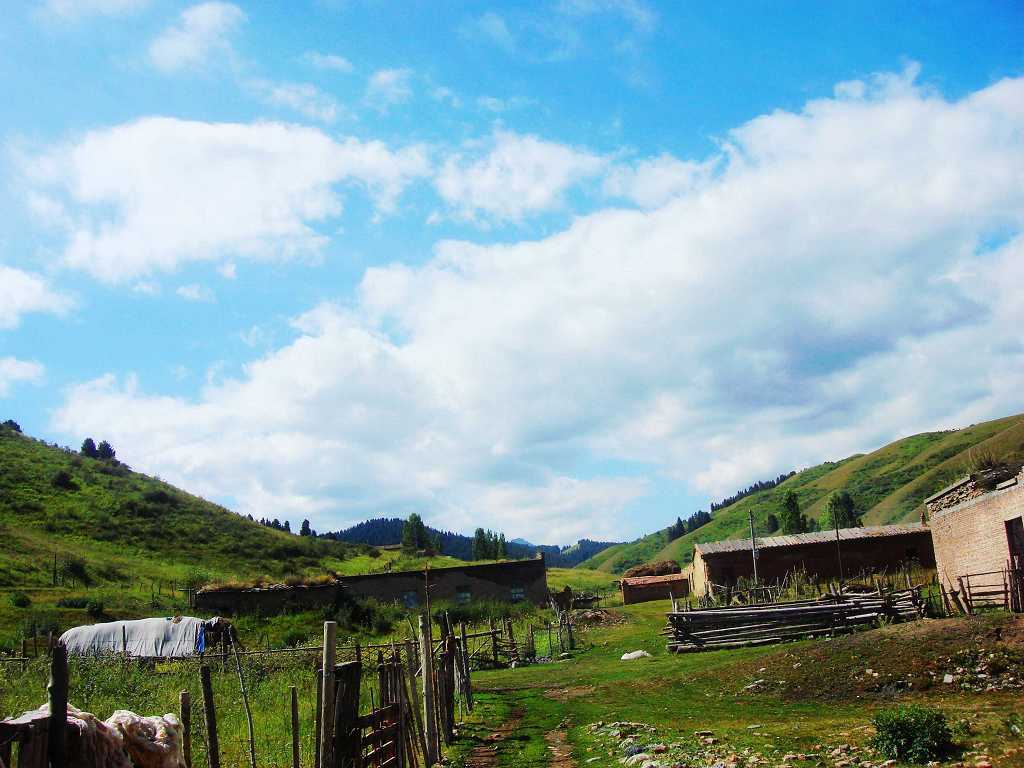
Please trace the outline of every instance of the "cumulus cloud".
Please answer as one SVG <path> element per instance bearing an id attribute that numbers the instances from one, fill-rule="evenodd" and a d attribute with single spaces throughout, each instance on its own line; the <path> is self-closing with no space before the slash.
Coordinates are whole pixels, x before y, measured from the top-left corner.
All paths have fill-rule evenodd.
<path id="1" fill-rule="evenodd" d="M 517 47 L 516 37 L 511 31 L 504 18 L 496 12 L 490 11 L 465 23 L 461 28 L 462 35 L 469 39 L 480 39 L 495 45 L 507 53 L 514 53 Z"/>
<path id="2" fill-rule="evenodd" d="M 637 31 L 646 33 L 652 31 L 656 25 L 657 15 L 649 5 L 638 0 L 560 0 L 557 7 L 562 13 L 572 16 L 583 17 L 601 13 L 617 15 L 625 20 Z"/>
<path id="3" fill-rule="evenodd" d="M 149 56 L 152 64 L 160 70 L 168 73 L 204 66 L 213 56 L 233 54 L 230 35 L 246 18 L 244 12 L 237 6 L 231 3 L 213 0 L 192 6 L 182 12 L 177 23 L 163 31 L 149 46 Z"/>
<path id="4" fill-rule="evenodd" d="M 150 0 L 44 0 L 40 7 L 45 15 L 68 21 L 73 21 L 90 15 L 114 16 L 132 13 L 149 5 Z"/>
<path id="5" fill-rule="evenodd" d="M 403 68 L 394 69 L 382 69 L 373 73 L 367 82 L 366 95 L 367 101 L 381 109 L 405 102 L 412 96 L 411 84 L 412 70 Z"/>
<path id="6" fill-rule="evenodd" d="M 48 281 L 42 276 L 0 264 L 0 329 L 12 329 L 18 326 L 23 315 L 34 312 L 39 312 L 62 315 L 72 308 L 74 303 L 70 296 L 51 287 Z"/>
<path id="7" fill-rule="evenodd" d="M 713 164 L 679 160 L 671 155 L 663 154 L 657 157 L 642 160 L 630 165 L 620 165 L 613 168 L 603 182 L 603 191 L 611 197 L 622 198 L 646 208 L 654 208 L 664 204 L 673 198 L 693 192 L 700 185 L 711 179 Z"/>
<path id="8" fill-rule="evenodd" d="M 337 120 L 341 112 L 340 106 L 335 99 L 312 84 L 303 83 L 276 82 L 260 79 L 248 81 L 247 86 L 265 103 L 275 107 L 291 109 L 310 119 L 326 123 L 332 123 Z"/>
<path id="9" fill-rule="evenodd" d="M 191 302 L 211 302 L 215 301 L 215 297 L 212 291 L 209 287 L 194 283 L 180 286 L 176 289 L 175 293 L 180 297 Z"/>
<path id="10" fill-rule="evenodd" d="M 147 118 L 91 133 L 22 162 L 28 183 L 60 205 L 66 215 L 53 217 L 54 226 L 67 227 L 68 243 L 63 255 L 66 264 L 109 282 L 125 281 L 159 271 L 171 272 L 184 262 L 204 260 L 227 261 L 248 257 L 284 259 L 316 257 L 328 239 L 313 227 L 342 213 L 342 199 L 338 186 L 346 182 L 366 189 L 381 212 L 390 212 L 407 183 L 430 172 L 425 153 L 419 146 L 394 150 L 379 142 L 332 138 L 313 128 L 277 123 L 207 123 L 166 118 Z"/>
<path id="11" fill-rule="evenodd" d="M 305 60 L 314 67 L 321 70 L 325 70 L 343 73 L 349 73 L 353 71 L 354 67 L 348 59 L 336 54 L 309 51 L 305 55 Z"/>
<path id="12" fill-rule="evenodd" d="M 45 369 L 40 363 L 33 361 L 25 361 L 9 356 L 0 358 L 0 398 L 8 397 L 15 384 L 23 382 L 37 382 L 42 379 Z"/>
<path id="13" fill-rule="evenodd" d="M 697 162 L 715 168 L 708 179 L 649 209 L 601 210 L 544 239 L 500 245 L 447 241 L 421 266 L 395 265 L 367 270 L 356 297 L 319 306 L 294 321 L 294 339 L 255 358 L 237 375 L 184 398 L 147 393 L 134 380 L 107 377 L 74 387 L 55 416 L 55 427 L 74 435 L 103 431 L 138 465 L 219 498 L 236 499 L 242 511 L 311 518 L 323 529 L 384 509 L 421 512 L 441 525 L 486 526 L 542 541 L 605 530 L 616 537 L 642 533 L 632 513 L 657 475 L 719 496 L 766 475 L 879 445 L 914 430 L 962 424 L 1022 410 L 1024 299 L 1024 79 L 1008 79 L 952 102 L 918 85 L 910 73 L 849 84 L 797 111 L 766 114 L 723 136 L 721 152 Z M 627 478 L 614 471 L 621 461 L 634 468 Z"/>
<path id="14" fill-rule="evenodd" d="M 608 162 L 600 156 L 585 150 L 543 140 L 535 136 L 497 131 L 485 155 L 473 157 L 457 154 L 446 161 L 435 181 L 438 192 L 460 217 L 471 219 L 480 215 L 500 220 L 518 220 L 529 214 L 547 211 L 560 205 L 563 193 L 572 186 L 601 172 Z"/>

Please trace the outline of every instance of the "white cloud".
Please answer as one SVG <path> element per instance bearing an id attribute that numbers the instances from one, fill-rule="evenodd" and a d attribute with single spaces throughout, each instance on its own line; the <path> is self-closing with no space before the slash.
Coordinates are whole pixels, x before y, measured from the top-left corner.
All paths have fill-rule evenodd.
<path id="1" fill-rule="evenodd" d="M 653 208 L 663 205 L 673 198 L 691 193 L 710 180 L 714 169 L 712 164 L 682 161 L 670 155 L 664 155 L 639 161 L 632 165 L 621 165 L 613 168 L 603 182 L 603 191 L 609 196 L 627 199 L 642 207 Z"/>
<path id="2" fill-rule="evenodd" d="M 425 153 L 419 146 L 393 150 L 380 142 L 331 138 L 317 129 L 277 123 L 232 124 L 195 122 L 168 118 L 147 118 L 97 131 L 22 162 L 29 185 L 62 197 L 68 223 L 68 243 L 63 255 L 66 264 L 109 282 L 125 281 L 159 271 L 170 272 L 189 260 L 236 261 L 241 258 L 285 259 L 317 257 L 328 239 L 312 225 L 338 217 L 342 210 L 341 183 L 354 184 L 366 189 L 381 212 L 390 212 L 407 183 L 430 172 Z"/>
<path id="3" fill-rule="evenodd" d="M 180 286 L 176 289 L 175 293 L 180 297 L 191 302 L 211 302 L 215 301 L 215 297 L 212 291 L 209 287 L 194 283 Z"/>
<path id="4" fill-rule="evenodd" d="M 11 329 L 18 326 L 23 315 L 34 312 L 41 312 L 62 315 L 69 311 L 74 305 L 72 298 L 66 294 L 52 288 L 43 276 L 0 264 L 0 329 Z"/>
<path id="5" fill-rule="evenodd" d="M 480 39 L 493 44 L 508 53 L 515 53 L 517 46 L 516 38 L 510 30 L 504 18 L 493 11 L 485 13 L 479 17 L 464 24 L 461 30 L 463 36 L 472 39 Z"/>
<path id="6" fill-rule="evenodd" d="M 653 30 L 657 21 L 657 14 L 645 3 L 638 0 L 560 0 L 558 7 L 561 12 L 571 16 L 588 16 L 601 13 L 615 14 L 626 20 L 636 31 L 647 33 Z"/>
<path id="7" fill-rule="evenodd" d="M 0 398 L 7 397 L 15 384 L 23 382 L 38 383 L 43 377 L 45 370 L 42 364 L 35 361 L 25 361 L 9 356 L 0 358 Z"/>
<path id="8" fill-rule="evenodd" d="M 534 102 L 532 100 L 524 97 L 509 97 L 503 98 L 484 96 L 477 99 L 477 105 L 482 108 L 492 112 L 499 113 L 527 107 Z"/>
<path id="9" fill-rule="evenodd" d="M 275 82 L 259 79 L 248 81 L 247 86 L 265 103 L 275 107 L 292 109 L 310 119 L 331 124 L 337 120 L 341 112 L 340 106 L 335 99 L 312 84 L 303 83 Z"/>
<path id="10" fill-rule="evenodd" d="M 150 61 L 160 70 L 168 73 L 186 69 L 202 67 L 214 56 L 231 55 L 233 51 L 230 39 L 231 33 L 246 19 L 245 15 L 239 7 L 231 3 L 214 0 L 192 6 L 183 11 L 177 24 L 168 28 L 152 41 L 149 47 Z"/>
<path id="11" fill-rule="evenodd" d="M 41 4 L 40 8 L 45 15 L 67 21 L 74 21 L 84 17 L 93 15 L 110 16 L 125 15 L 139 10 L 149 5 L 150 0 L 45 0 Z"/>
<path id="12" fill-rule="evenodd" d="M 561 205 L 563 193 L 572 186 L 603 171 L 607 161 L 600 156 L 584 150 L 542 140 L 535 136 L 497 131 L 486 155 L 474 159 L 458 155 L 448 159 L 434 182 L 441 197 L 462 217 L 473 218 L 480 214 L 500 220 L 518 220 L 527 215 L 546 211 Z"/>
<path id="13" fill-rule="evenodd" d="M 649 210 L 604 210 L 579 219 L 554 236 L 503 246 L 444 241 L 427 263 L 368 269 L 356 297 L 317 307 L 294 322 L 295 339 L 255 357 L 241 372 L 186 397 L 161 397 L 110 376 L 74 387 L 55 416 L 54 427 L 78 435 L 103 431 L 135 465 L 217 498 L 236 500 L 241 511 L 311 518 L 321 530 L 379 511 L 421 511 L 437 524 L 482 525 L 541 541 L 597 530 L 618 537 L 643 532 L 635 510 L 651 480 L 634 472 L 637 466 L 718 495 L 790 468 L 871 448 L 910 431 L 967 423 L 1024 410 L 1020 384 L 1024 377 L 1024 183 L 1024 79 L 1006 80 L 952 102 L 904 77 L 871 80 L 793 112 L 773 111 L 730 132 L 719 155 L 700 160 L 716 169 L 709 179 Z M 627 478 L 615 471 L 622 460 L 635 469 Z"/>
<path id="14" fill-rule="evenodd" d="M 351 73 L 354 68 L 350 61 L 340 55 L 334 54 L 327 54 L 314 51 L 310 51 L 305 54 L 306 61 L 316 68 L 321 70 L 325 70 L 343 73 Z"/>
<path id="15" fill-rule="evenodd" d="M 393 69 L 382 69 L 373 73 L 367 83 L 366 95 L 367 101 L 381 109 L 407 101 L 412 95 L 411 81 L 412 71 L 404 68 L 397 68 Z"/>

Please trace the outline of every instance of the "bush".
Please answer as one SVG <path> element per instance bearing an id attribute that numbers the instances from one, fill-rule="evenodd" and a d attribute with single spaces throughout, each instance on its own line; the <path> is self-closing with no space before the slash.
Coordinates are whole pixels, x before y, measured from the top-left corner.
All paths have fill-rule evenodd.
<path id="1" fill-rule="evenodd" d="M 104 616 L 105 609 L 105 605 L 103 601 L 98 599 L 91 599 L 87 601 L 85 608 L 88 615 L 93 618 L 99 618 Z"/>
<path id="2" fill-rule="evenodd" d="M 26 594 L 19 592 L 15 592 L 10 595 L 10 601 L 13 606 L 17 608 L 28 608 L 31 604 L 31 598 Z"/>
<path id="3" fill-rule="evenodd" d="M 887 758 L 917 763 L 922 763 L 939 758 L 951 748 L 951 732 L 944 715 L 939 711 L 925 707 L 910 705 L 878 712 L 872 720 L 877 732 L 872 744 Z"/>
<path id="4" fill-rule="evenodd" d="M 59 599 L 56 603 L 57 607 L 79 609 L 84 609 L 89 601 L 87 597 L 64 597 Z"/>
<path id="5" fill-rule="evenodd" d="M 78 486 L 69 472 L 65 470 L 60 470 L 55 473 L 51 479 L 51 483 L 55 488 L 71 491 L 78 490 Z"/>

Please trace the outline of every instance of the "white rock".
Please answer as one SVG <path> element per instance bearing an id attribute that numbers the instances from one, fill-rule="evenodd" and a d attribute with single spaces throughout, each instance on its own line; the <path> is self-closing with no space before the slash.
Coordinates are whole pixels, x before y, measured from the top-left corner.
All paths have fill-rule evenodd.
<path id="1" fill-rule="evenodd" d="M 632 652 L 626 653 L 621 656 L 621 660 L 634 660 L 642 658 L 650 658 L 651 654 L 643 650 L 638 650 Z"/>
<path id="2" fill-rule="evenodd" d="M 954 679 L 953 675 L 949 673 L 946 673 L 943 678 L 943 683 L 944 683 L 948 684 L 953 683 Z"/>

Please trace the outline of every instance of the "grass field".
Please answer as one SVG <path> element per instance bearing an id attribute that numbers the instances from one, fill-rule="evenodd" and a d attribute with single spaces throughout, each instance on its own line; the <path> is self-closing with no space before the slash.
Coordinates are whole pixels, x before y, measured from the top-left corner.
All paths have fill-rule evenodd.
<path id="1" fill-rule="evenodd" d="M 1019 690 L 974 692 L 974 682 L 985 686 L 985 678 L 945 685 L 940 679 L 975 658 L 963 649 L 986 649 L 980 659 L 1008 647 L 1009 668 L 1000 679 L 1024 673 L 1023 623 L 1004 616 L 919 622 L 911 625 L 896 625 L 832 641 L 809 641 L 770 648 L 757 648 L 675 656 L 667 653 L 658 634 L 667 604 L 650 603 L 621 609 L 628 622 L 583 633 L 583 648 L 569 661 L 514 670 L 485 671 L 473 676 L 479 706 L 461 731 L 462 741 L 451 751 L 456 765 L 463 765 L 475 750 L 474 765 L 541 766 L 552 764 L 552 742 L 564 741 L 578 765 L 618 766 L 623 753 L 605 729 L 593 729 L 594 724 L 628 720 L 652 727 L 653 732 L 639 731 L 638 746 L 660 743 L 670 746 L 664 764 L 709 765 L 719 761 L 781 765 L 786 754 L 806 755 L 806 759 L 785 761 L 795 766 L 832 765 L 841 759 L 832 750 L 848 745 L 841 757 L 878 764 L 883 759 L 869 750 L 871 713 L 899 702 L 922 702 L 946 712 L 956 734 L 960 752 L 950 756 L 951 762 L 984 752 L 998 766 L 1024 766 L 1024 743 L 1010 728 L 1024 713 Z M 647 650 L 653 657 L 630 662 L 619 661 L 624 651 Z M 507 737 L 495 741 L 492 735 L 507 721 L 516 724 Z M 715 744 L 702 744 L 696 731 L 710 731 Z M 480 756 L 494 746 L 493 763 L 479 763 Z M 999 628 L 1006 643 L 995 640 Z"/>
<path id="2" fill-rule="evenodd" d="M 872 713 L 896 703 L 921 702 L 945 712 L 953 726 L 958 748 L 946 761 L 974 763 L 980 754 L 988 755 L 999 768 L 1024 766 L 1024 742 L 1010 728 L 1024 722 L 1020 687 L 1024 678 L 1024 621 L 1001 614 L 894 625 L 830 641 L 808 641 L 778 646 L 675 656 L 667 653 L 659 633 L 667 604 L 659 602 L 612 609 L 614 623 L 578 630 L 579 647 L 570 659 L 506 670 L 476 671 L 473 677 L 477 706 L 462 726 L 448 756 L 453 765 L 618 767 L 622 753 L 619 740 L 598 724 L 628 721 L 645 726 L 617 726 L 615 730 L 636 732 L 638 746 L 665 743 L 667 759 L 695 767 L 736 760 L 741 765 L 791 765 L 801 768 L 842 763 L 879 765 L 882 758 L 869 750 Z M 147 714 L 175 711 L 178 691 L 189 690 L 198 702 L 198 671 L 194 662 L 158 665 L 155 669 L 91 659 L 72 661 L 71 702 L 105 718 L 120 707 Z M 304 764 L 309 765 L 316 653 L 245 660 L 245 673 L 255 714 L 259 766 L 288 765 L 288 686 L 299 690 Z M 245 725 L 235 670 L 212 664 L 225 766 L 245 763 Z M 18 664 L 0 664 L 0 715 L 7 716 L 45 701 L 46 666 L 42 660 L 23 671 Z M 203 760 L 201 724 L 194 718 L 196 765 Z M 642 648 L 652 657 L 624 663 L 621 654 Z M 574 756 L 572 763 L 552 761 L 552 745 Z M 306 628 L 315 638 L 321 625 L 310 616 Z M 544 616 L 535 614 L 517 623 L 540 621 Z M 941 682 L 945 673 L 955 674 L 952 685 Z"/>

